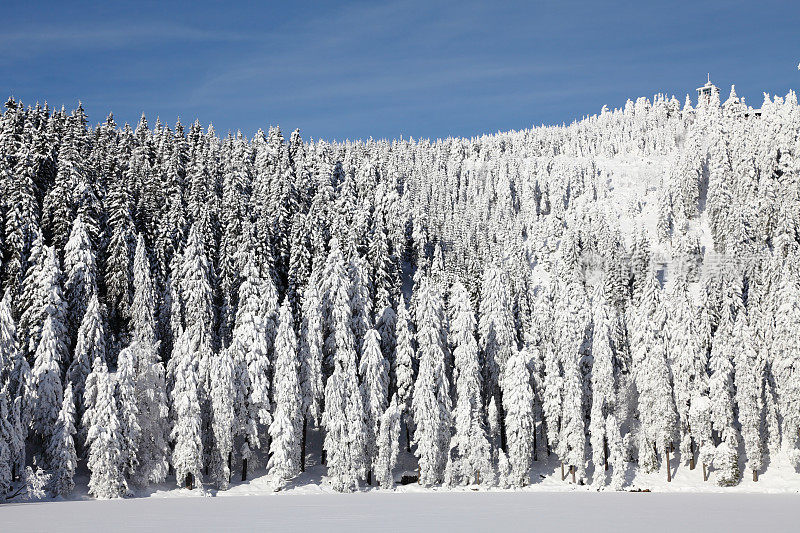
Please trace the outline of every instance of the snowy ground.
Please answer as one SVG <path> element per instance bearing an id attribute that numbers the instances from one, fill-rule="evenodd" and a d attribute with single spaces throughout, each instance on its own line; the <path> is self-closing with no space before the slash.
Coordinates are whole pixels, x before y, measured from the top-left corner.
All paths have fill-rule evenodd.
<path id="1" fill-rule="evenodd" d="M 731 494 L 678 494 L 482 492 L 386 493 L 374 492 L 348 495 L 322 494 L 300 496 L 289 493 L 273 496 L 209 498 L 147 499 L 14 504 L 0 508 L 0 520 L 4 531 L 141 531 L 145 530 L 190 531 L 301 531 L 305 530 L 338 531 L 550 531 L 620 532 L 701 531 L 705 532 L 756 531 L 780 532 L 797 531 L 800 518 L 800 499 L 799 495 Z"/>

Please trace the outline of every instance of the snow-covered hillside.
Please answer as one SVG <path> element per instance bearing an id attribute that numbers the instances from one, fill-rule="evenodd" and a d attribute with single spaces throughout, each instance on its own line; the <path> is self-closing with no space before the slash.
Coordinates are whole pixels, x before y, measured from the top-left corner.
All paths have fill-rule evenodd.
<path id="1" fill-rule="evenodd" d="M 0 122 L 0 418 L 0 493 L 11 501 L 96 498 L 346 492 L 455 492 L 645 490 L 664 492 L 797 492 L 800 485 L 800 114 L 796 94 L 766 99 L 758 114 L 732 92 L 722 105 L 716 93 L 694 105 L 659 95 L 564 126 L 541 127 L 469 139 L 305 143 L 296 130 L 287 143 L 278 127 L 248 138 L 194 125 L 117 127 L 112 116 L 92 129 L 81 107 L 69 113 L 8 101 Z"/>

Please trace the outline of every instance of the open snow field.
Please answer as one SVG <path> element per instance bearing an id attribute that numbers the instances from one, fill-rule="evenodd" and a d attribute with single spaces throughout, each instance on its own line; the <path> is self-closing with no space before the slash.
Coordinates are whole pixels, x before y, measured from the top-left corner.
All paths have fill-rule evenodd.
<path id="1" fill-rule="evenodd" d="M 330 494 L 219 497 L 215 498 L 156 498 L 102 501 L 71 501 L 6 505 L 0 511 L 0 522 L 4 531 L 143 531 L 147 530 L 184 531 L 350 531 L 516 531 L 655 532 L 680 531 L 727 532 L 732 531 L 797 532 L 800 522 L 800 497 L 796 494 L 730 494 L 598 493 L 490 492 L 374 493 Z"/>

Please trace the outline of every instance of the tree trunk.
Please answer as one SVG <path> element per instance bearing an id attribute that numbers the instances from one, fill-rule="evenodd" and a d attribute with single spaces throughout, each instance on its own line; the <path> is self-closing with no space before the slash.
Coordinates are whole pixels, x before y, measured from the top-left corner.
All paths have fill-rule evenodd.
<path id="1" fill-rule="evenodd" d="M 694 447 L 694 443 L 693 438 L 690 438 L 690 470 L 694 470 L 695 466 Z"/>
<path id="2" fill-rule="evenodd" d="M 305 472 L 306 453 L 307 431 L 307 417 L 304 416 L 303 423 L 302 437 L 301 444 L 301 456 L 300 460 L 301 460 L 300 468 L 301 472 Z"/>
<path id="3" fill-rule="evenodd" d="M 507 439 L 505 423 L 505 411 L 503 405 L 502 398 L 502 394 L 498 387 L 498 392 L 496 396 L 500 428 L 501 449 L 502 449 L 504 453 L 508 454 L 507 445 Z"/>
<path id="4" fill-rule="evenodd" d="M 603 442 L 604 450 L 604 471 L 608 471 L 609 466 L 608 461 L 609 453 L 608 446 L 608 442 L 606 437 L 604 437 L 604 444 Z"/>
<path id="5" fill-rule="evenodd" d="M 367 473 L 367 484 L 371 486 L 372 484 L 372 471 L 370 468 Z"/>
<path id="6" fill-rule="evenodd" d="M 324 444 L 321 453 L 321 463 L 322 465 L 326 465 L 326 451 L 324 448 Z"/>
<path id="7" fill-rule="evenodd" d="M 533 440 L 533 461 L 537 461 L 537 440 L 536 435 L 537 431 L 534 423 Z"/>
<path id="8" fill-rule="evenodd" d="M 670 482 L 672 481 L 671 473 L 670 456 L 670 449 L 669 445 L 665 447 L 665 459 L 667 470 L 667 481 Z"/>
<path id="9" fill-rule="evenodd" d="M 476 481 L 476 485 L 480 485 L 480 471 L 478 470 L 476 470 L 476 478 L 475 476 Z"/>
<path id="10" fill-rule="evenodd" d="M 575 466 L 571 466 L 570 469 L 572 476 L 572 483 L 575 484 L 576 482 L 575 470 L 576 470 Z"/>
<path id="11" fill-rule="evenodd" d="M 418 465 L 417 469 L 418 479 L 418 484 L 422 485 L 421 484 L 421 466 Z"/>
<path id="12" fill-rule="evenodd" d="M 409 427 L 408 422 L 407 420 L 405 424 L 406 442 L 407 446 L 406 446 L 408 454 L 409 453 L 411 453 L 411 440 Z"/>
<path id="13" fill-rule="evenodd" d="M 185 484 L 186 488 L 190 490 L 193 490 L 194 481 L 192 473 L 187 473 L 186 475 Z"/>
<path id="14" fill-rule="evenodd" d="M 562 460 L 561 465 L 561 476 L 562 482 L 566 477 L 564 469 L 564 464 Z"/>
<path id="15" fill-rule="evenodd" d="M 708 472 L 706 464 L 704 462 L 703 467 L 703 477 L 704 481 L 707 481 L 708 479 Z"/>
<path id="16" fill-rule="evenodd" d="M 753 480 L 754 482 L 758 482 L 758 471 L 755 469 L 753 469 Z"/>
<path id="17" fill-rule="evenodd" d="M 243 458 L 242 460 L 241 481 L 246 481 L 247 479 L 247 466 L 248 462 L 247 458 Z"/>
<path id="18" fill-rule="evenodd" d="M 228 482 L 232 481 L 231 480 L 232 464 L 232 450 L 228 455 Z"/>

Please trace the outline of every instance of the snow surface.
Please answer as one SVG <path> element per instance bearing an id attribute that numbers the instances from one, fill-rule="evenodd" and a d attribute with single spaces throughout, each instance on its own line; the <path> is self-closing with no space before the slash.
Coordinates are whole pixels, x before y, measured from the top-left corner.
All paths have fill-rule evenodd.
<path id="1" fill-rule="evenodd" d="M 348 531 L 539 531 L 634 532 L 687 531 L 720 532 L 758 530 L 772 532 L 797 531 L 800 518 L 800 495 L 732 494 L 624 494 L 620 493 L 440 492 L 435 494 L 374 492 L 366 494 L 287 495 L 248 497 L 114 500 L 19 504 L 4 506 L 0 512 L 0 518 L 6 531 L 143 531 L 147 530 L 184 531 L 300 531 L 321 528 L 325 532 Z"/>

